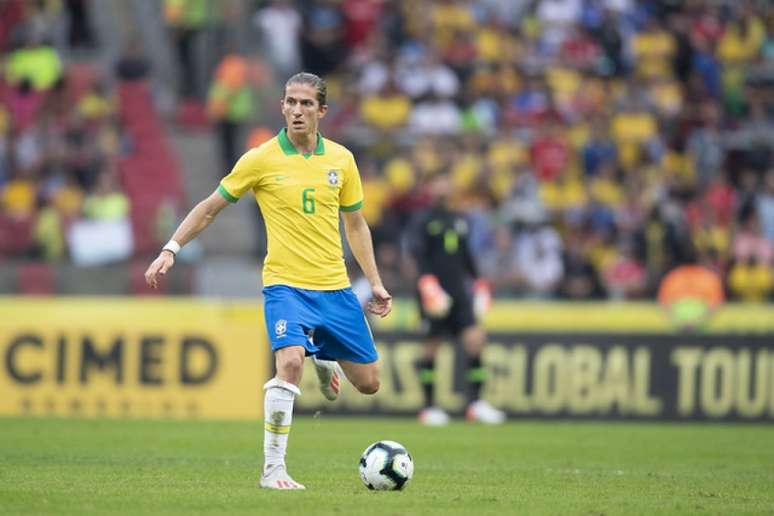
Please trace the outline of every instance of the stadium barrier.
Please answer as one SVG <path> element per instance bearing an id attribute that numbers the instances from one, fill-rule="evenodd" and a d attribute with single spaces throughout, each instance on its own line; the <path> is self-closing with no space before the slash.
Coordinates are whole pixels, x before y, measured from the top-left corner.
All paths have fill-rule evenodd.
<path id="1" fill-rule="evenodd" d="M 650 304 L 584 304 L 497 302 L 488 316 L 489 342 L 483 358 L 490 374 L 483 395 L 515 417 L 753 421 L 774 421 L 774 310 L 766 305 L 728 306 L 720 311 L 703 334 L 676 334 L 659 308 Z M 0 298 L 0 393 L 0 415 L 258 418 L 262 414 L 262 385 L 269 376 L 269 355 L 260 307 L 258 303 L 160 299 L 86 298 L 32 299 Z M 421 338 L 412 302 L 397 302 L 394 315 L 373 325 L 382 363 L 382 388 L 376 396 L 363 396 L 346 386 L 339 401 L 329 404 L 319 393 L 311 363 L 307 363 L 297 407 L 303 413 L 414 414 L 421 406 L 421 389 L 414 364 L 421 353 Z M 454 344 L 443 345 L 437 361 L 438 404 L 453 412 L 461 412 L 464 404 L 462 370 Z"/>
<path id="2" fill-rule="evenodd" d="M 501 300 L 495 303 L 484 321 L 490 336 L 482 359 L 489 372 L 483 395 L 513 417 L 664 420 L 774 421 L 774 308 L 764 304 L 729 304 L 721 308 L 698 335 L 676 333 L 664 311 L 654 303 L 545 303 Z M 340 401 L 328 404 L 315 388 L 313 371 L 305 372 L 303 390 L 311 394 L 298 399 L 298 409 L 309 412 L 324 411 L 361 414 L 415 414 L 423 403 L 420 383 L 414 364 L 422 354 L 420 327 L 414 303 L 397 303 L 392 317 L 373 323 L 382 362 L 382 387 L 375 397 L 358 396 L 352 389 L 345 390 Z M 438 405 L 457 415 L 464 410 L 464 381 L 459 348 L 452 342 L 441 347 L 436 363 L 436 388 Z"/>
<path id="3" fill-rule="evenodd" d="M 515 417 L 549 418 L 759 421 L 774 421 L 774 341 L 771 336 L 708 335 L 587 334 L 491 333 L 482 359 L 489 372 L 483 396 Z M 382 387 L 374 397 L 365 397 L 348 388 L 337 403 L 327 403 L 317 390 L 313 370 L 306 371 L 301 388 L 305 395 L 297 400 L 297 408 L 307 411 L 332 411 L 351 414 L 415 414 L 421 406 L 422 394 L 419 376 L 413 364 L 422 356 L 421 336 L 417 333 L 380 332 L 378 338 L 382 367 Z M 454 345 L 443 345 L 436 360 L 437 404 L 450 412 L 462 413 L 465 403 L 462 365 Z"/>
<path id="4" fill-rule="evenodd" d="M 111 416 L 147 417 L 260 418 L 262 413 L 262 385 L 267 375 L 268 354 L 260 307 L 253 303 L 236 304 L 188 300 L 63 298 L 49 300 L 0 298 L 0 355 L 2 359 L 0 378 L 0 415 Z"/>

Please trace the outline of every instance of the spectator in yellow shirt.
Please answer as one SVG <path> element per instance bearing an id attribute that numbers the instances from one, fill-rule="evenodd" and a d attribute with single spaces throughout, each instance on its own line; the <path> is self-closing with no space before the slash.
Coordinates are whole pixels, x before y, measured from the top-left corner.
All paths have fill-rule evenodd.
<path id="1" fill-rule="evenodd" d="M 29 217 L 34 213 L 36 206 L 37 184 L 32 178 L 21 174 L 8 182 L 0 191 L 0 206 L 4 212 L 14 218 L 23 219 Z"/>
<path id="2" fill-rule="evenodd" d="M 717 55 L 725 64 L 738 64 L 752 61 L 760 52 L 766 37 L 766 31 L 763 22 L 756 16 L 749 14 L 743 16 L 739 16 L 728 24 L 726 30 L 719 43 L 717 50 Z"/>
<path id="3" fill-rule="evenodd" d="M 636 71 L 639 76 L 648 78 L 653 77 L 663 77 L 671 74 L 671 63 L 676 50 L 676 43 L 673 35 L 660 26 L 655 19 L 650 19 L 644 31 L 637 34 L 632 38 L 632 45 L 636 66 Z"/>
<path id="4" fill-rule="evenodd" d="M 412 106 L 411 100 L 404 94 L 400 92 L 392 81 L 388 81 L 377 94 L 368 96 L 363 99 L 360 105 L 361 118 L 367 123 L 384 132 L 391 132 L 405 125 L 411 112 Z"/>
<path id="5" fill-rule="evenodd" d="M 750 256 L 747 261 L 737 262 L 731 269 L 728 280 L 729 287 L 734 296 L 743 301 L 750 302 L 762 302 L 769 298 L 774 287 L 774 276 L 770 267 L 762 263 L 754 256 Z"/>

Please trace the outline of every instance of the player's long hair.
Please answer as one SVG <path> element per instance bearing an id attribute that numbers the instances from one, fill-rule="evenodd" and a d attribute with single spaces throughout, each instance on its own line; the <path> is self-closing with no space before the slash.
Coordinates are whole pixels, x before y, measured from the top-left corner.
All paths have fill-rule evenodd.
<path id="1" fill-rule="evenodd" d="M 320 106 L 327 105 L 327 86 L 324 80 L 317 75 L 307 72 L 300 72 L 289 78 L 285 85 L 285 89 L 292 84 L 305 84 L 313 86 L 316 89 L 317 93 L 316 97 Z"/>

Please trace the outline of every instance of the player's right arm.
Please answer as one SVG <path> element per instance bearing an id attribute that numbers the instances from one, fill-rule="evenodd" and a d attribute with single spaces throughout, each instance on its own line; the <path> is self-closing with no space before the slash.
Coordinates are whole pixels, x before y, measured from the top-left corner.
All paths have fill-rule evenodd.
<path id="1" fill-rule="evenodd" d="M 231 203 L 217 190 L 208 197 L 196 205 L 187 215 L 175 231 L 171 240 L 181 247 L 192 240 L 206 228 L 223 208 Z M 158 257 L 151 263 L 145 273 L 146 283 L 153 288 L 157 288 L 158 276 L 163 276 L 174 264 L 176 251 L 168 249 L 169 243 L 160 253 Z"/>
<path id="2" fill-rule="evenodd" d="M 148 285 L 156 289 L 157 284 L 157 277 L 166 273 L 174 264 L 175 255 L 180 248 L 193 239 L 207 227 L 222 209 L 230 203 L 235 203 L 246 192 L 252 189 L 258 180 L 259 166 L 263 156 L 262 149 L 266 149 L 265 145 L 251 150 L 242 155 L 229 174 L 223 179 L 215 192 L 195 206 L 188 214 L 174 233 L 170 241 L 146 271 L 145 278 Z"/>

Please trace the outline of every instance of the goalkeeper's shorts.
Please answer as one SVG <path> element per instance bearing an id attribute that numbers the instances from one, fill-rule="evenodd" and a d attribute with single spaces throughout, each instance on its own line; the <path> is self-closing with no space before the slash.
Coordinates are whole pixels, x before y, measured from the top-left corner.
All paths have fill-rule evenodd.
<path id="1" fill-rule="evenodd" d="M 419 300 L 419 295 L 417 294 L 418 303 L 420 308 L 420 316 L 422 320 L 423 329 L 427 337 L 446 337 L 448 336 L 457 337 L 467 328 L 476 324 L 476 318 L 474 312 L 472 299 L 452 296 L 452 304 L 448 314 L 442 317 L 435 317 L 425 312 Z"/>
<path id="2" fill-rule="evenodd" d="M 304 346 L 307 356 L 314 355 L 323 360 L 334 360 L 341 359 L 359 363 L 370 363 L 378 359 L 373 337 L 362 309 L 351 288 L 329 291 L 310 290 L 281 285 L 273 285 L 264 288 L 264 314 L 269 338 L 273 351 L 290 346 Z"/>

